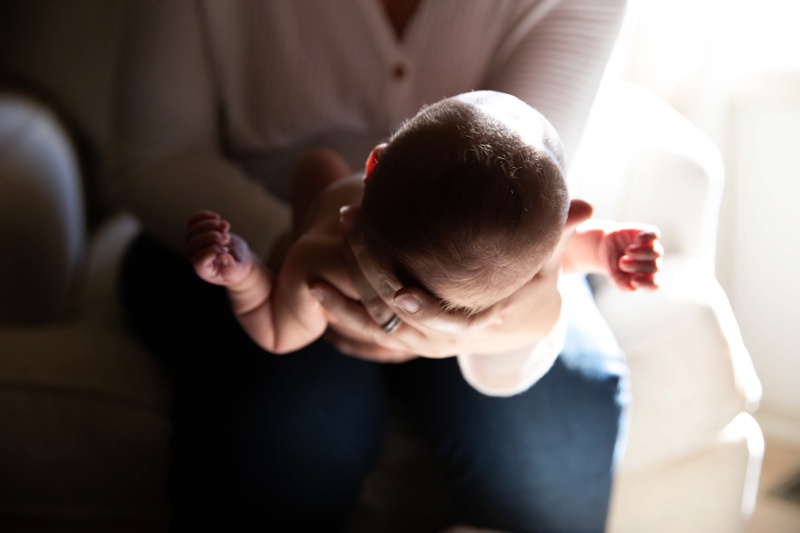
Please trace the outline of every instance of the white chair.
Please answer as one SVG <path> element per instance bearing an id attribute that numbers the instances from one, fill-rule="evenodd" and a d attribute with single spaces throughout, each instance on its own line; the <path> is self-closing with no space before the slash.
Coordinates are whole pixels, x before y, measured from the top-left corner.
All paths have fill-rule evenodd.
<path id="1" fill-rule="evenodd" d="M 657 97 L 636 86 L 609 83 L 600 93 L 574 168 L 576 195 L 594 203 L 597 216 L 620 220 L 646 221 L 660 227 L 665 248 L 662 287 L 657 293 L 623 293 L 601 281 L 595 292 L 596 301 L 625 351 L 631 369 L 632 407 L 628 447 L 617 477 L 609 529 L 616 532 L 743 531 L 755 504 L 764 443 L 761 431 L 750 412 L 757 408 L 762 390 L 726 295 L 714 276 L 715 246 L 724 175 L 719 152 L 701 132 Z"/>

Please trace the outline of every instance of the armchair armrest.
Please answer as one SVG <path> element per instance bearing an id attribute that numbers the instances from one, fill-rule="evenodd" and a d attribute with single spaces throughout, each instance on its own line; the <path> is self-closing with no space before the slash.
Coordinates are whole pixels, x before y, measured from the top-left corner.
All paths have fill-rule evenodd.
<path id="1" fill-rule="evenodd" d="M 103 221 L 92 233 L 89 239 L 89 249 L 82 281 L 81 289 L 76 302 L 75 317 L 81 320 L 87 320 L 126 329 L 126 326 L 121 311 L 121 305 L 118 299 L 118 274 L 128 247 L 141 228 L 139 221 L 132 215 L 126 212 L 116 212 Z"/>
<path id="2" fill-rule="evenodd" d="M 661 229 L 665 253 L 661 276 L 661 289 L 655 293 L 619 291 L 604 278 L 593 279 L 595 299 L 625 353 L 630 369 L 631 399 L 627 447 L 619 465 L 609 530 L 614 531 L 730 531 L 742 529 L 755 501 L 763 443 L 758 425 L 746 411 L 757 408 L 762 389 L 725 293 L 714 276 L 715 243 L 724 174 L 719 151 L 703 133 L 657 97 L 633 85 L 607 84 L 600 92 L 570 176 L 573 195 L 593 203 L 596 217 L 652 223 Z"/>
<path id="3" fill-rule="evenodd" d="M 86 234 L 80 169 L 69 135 L 52 112 L 42 103 L 17 93 L 0 93 L 0 239 L 3 243 L 3 260 L 0 264 L 0 322 L 30 322 L 45 321 L 63 317 L 67 312 L 86 249 Z"/>

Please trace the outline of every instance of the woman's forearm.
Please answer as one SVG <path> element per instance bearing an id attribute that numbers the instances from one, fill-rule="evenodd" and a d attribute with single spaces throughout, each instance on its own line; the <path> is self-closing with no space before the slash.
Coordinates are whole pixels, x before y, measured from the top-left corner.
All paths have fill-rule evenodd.
<path id="1" fill-rule="evenodd" d="M 514 29 L 499 46 L 486 88 L 508 93 L 517 96 L 541 112 L 554 126 L 562 140 L 568 161 L 574 156 L 625 12 L 626 0 L 560 0 L 556 2 L 532 2 L 525 12 L 520 13 Z"/>
<path id="2" fill-rule="evenodd" d="M 211 210 L 225 214 L 258 255 L 263 256 L 269 252 L 277 236 L 289 227 L 289 209 L 282 202 L 255 183 L 237 166 L 222 156 L 219 126 L 218 98 L 196 3 L 142 0 L 126 4 L 115 95 L 116 99 L 113 116 L 113 155 L 109 174 L 111 192 L 142 221 L 147 231 L 176 252 L 182 252 L 186 219 L 198 210 Z"/>
<path id="3" fill-rule="evenodd" d="M 176 252 L 182 253 L 186 221 L 191 214 L 200 210 L 210 210 L 224 214 L 239 235 L 243 237 L 258 257 L 266 257 L 281 234 L 289 230 L 291 209 L 284 203 L 257 183 L 246 176 L 240 168 L 212 152 L 186 151 L 144 162 L 139 162 L 117 178 L 117 189 L 127 208 L 137 215 L 147 231 Z"/>

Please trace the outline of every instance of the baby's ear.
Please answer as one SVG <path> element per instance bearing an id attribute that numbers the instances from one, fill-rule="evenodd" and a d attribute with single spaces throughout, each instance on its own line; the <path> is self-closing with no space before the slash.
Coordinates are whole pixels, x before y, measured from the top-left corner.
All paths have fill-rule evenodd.
<path id="1" fill-rule="evenodd" d="M 591 218 L 593 211 L 593 207 L 586 201 L 577 199 L 573 199 L 570 203 L 567 220 L 565 225 L 567 229 L 573 228 Z"/>
<path id="2" fill-rule="evenodd" d="M 366 165 L 364 179 L 365 183 L 368 182 L 382 152 L 386 149 L 387 145 L 386 142 L 378 145 L 371 151 L 367 160 Z"/>

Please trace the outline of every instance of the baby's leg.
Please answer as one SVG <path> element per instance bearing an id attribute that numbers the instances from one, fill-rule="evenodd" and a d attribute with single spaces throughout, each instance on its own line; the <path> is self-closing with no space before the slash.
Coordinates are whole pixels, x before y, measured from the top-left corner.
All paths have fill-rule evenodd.
<path id="1" fill-rule="evenodd" d="M 319 193 L 334 182 L 351 174 L 351 168 L 342 156 L 330 149 L 322 148 L 309 152 L 301 158 L 294 170 L 292 188 L 293 220 L 293 227 L 296 234 L 303 228 L 305 219 Z"/>

